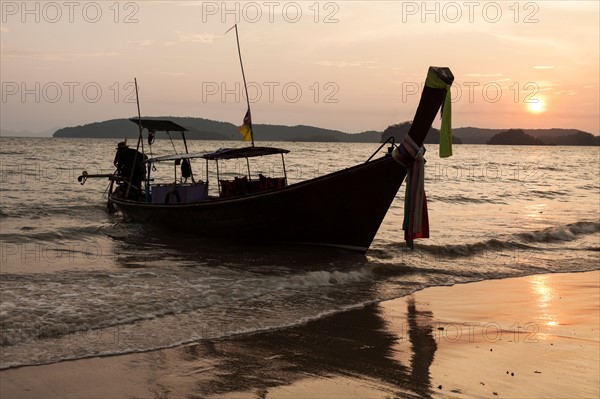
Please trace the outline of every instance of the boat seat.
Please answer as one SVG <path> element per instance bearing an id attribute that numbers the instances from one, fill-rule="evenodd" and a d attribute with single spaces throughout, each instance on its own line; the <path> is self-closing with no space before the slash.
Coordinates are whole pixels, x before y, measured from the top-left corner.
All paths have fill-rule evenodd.
<path id="1" fill-rule="evenodd" d="M 220 180 L 221 188 L 221 197 L 225 198 L 228 197 L 240 196 L 241 195 L 248 194 L 248 180 L 246 176 L 240 178 L 236 177 L 232 180 Z"/>
<path id="2" fill-rule="evenodd" d="M 285 178 L 271 178 L 260 174 L 258 180 L 249 181 L 246 176 L 239 178 L 237 177 L 233 180 L 219 180 L 221 188 L 221 192 L 220 194 L 221 198 L 226 198 L 256 193 L 269 190 L 281 188 L 285 187 Z"/>
<path id="3" fill-rule="evenodd" d="M 207 200 L 208 198 L 208 184 L 203 182 L 198 182 L 194 184 L 182 184 L 178 185 L 168 184 L 160 184 L 151 186 L 151 202 L 155 204 L 172 203 L 192 203 Z"/>

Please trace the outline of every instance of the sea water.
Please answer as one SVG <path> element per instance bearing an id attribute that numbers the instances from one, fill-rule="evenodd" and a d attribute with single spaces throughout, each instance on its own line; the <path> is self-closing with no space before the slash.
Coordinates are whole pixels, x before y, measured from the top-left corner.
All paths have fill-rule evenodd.
<path id="1" fill-rule="evenodd" d="M 223 243 L 125 221 L 120 214 L 107 213 L 106 202 L 107 179 L 89 180 L 83 187 L 76 180 L 83 169 L 91 173 L 112 173 L 116 141 L 106 139 L 0 138 L 1 359 L 0 368 L 49 363 L 69 359 L 153 350 L 202 339 L 216 339 L 296 325 L 367 304 L 404 296 L 426 287 L 543 273 L 586 271 L 600 269 L 600 192 L 598 147 L 546 147 L 455 145 L 453 158 L 439 159 L 436 145 L 428 146 L 425 178 L 432 238 L 417 241 L 414 251 L 405 247 L 402 228 L 404 188 L 399 191 L 368 253 L 361 255 L 335 249 L 300 246 L 252 244 L 252 238 L 231 232 L 231 241 Z M 261 142 L 290 150 L 285 162 L 289 183 L 310 179 L 363 162 L 377 149 L 377 144 Z M 251 159 L 251 172 L 277 176 L 283 173 L 279 157 Z M 184 150 L 181 141 L 158 140 L 152 148 L 155 156 Z M 212 151 L 222 146 L 242 146 L 234 142 L 190 141 L 190 152 Z M 220 172 L 224 178 L 247 172 L 246 160 L 220 164 Z M 173 164 L 165 164 L 152 173 L 156 181 L 173 182 Z M 206 162 L 198 160 L 193 166 L 196 179 L 206 179 Z M 214 172 L 209 165 L 211 192 L 216 192 Z M 357 184 L 349 195 L 366 195 Z"/>

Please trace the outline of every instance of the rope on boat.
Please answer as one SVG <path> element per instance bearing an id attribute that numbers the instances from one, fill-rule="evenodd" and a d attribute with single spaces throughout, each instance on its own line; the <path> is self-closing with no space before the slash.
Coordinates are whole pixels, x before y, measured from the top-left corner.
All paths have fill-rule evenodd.
<path id="1" fill-rule="evenodd" d="M 389 142 L 390 143 L 392 148 L 395 146 L 395 140 L 394 136 L 390 136 L 386 141 L 381 144 L 378 148 L 365 162 L 366 163 L 368 163 L 381 149 L 383 147 Z M 388 149 L 388 154 L 392 153 L 391 152 L 391 148 Z"/>
<path id="2" fill-rule="evenodd" d="M 177 154 L 177 150 L 176 149 L 173 141 L 169 131 L 166 131 L 167 134 L 169 138 L 173 148 L 175 154 Z"/>

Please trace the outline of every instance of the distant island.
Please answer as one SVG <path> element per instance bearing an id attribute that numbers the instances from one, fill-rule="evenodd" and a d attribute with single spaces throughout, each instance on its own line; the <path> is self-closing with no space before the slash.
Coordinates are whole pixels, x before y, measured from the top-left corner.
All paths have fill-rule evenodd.
<path id="1" fill-rule="evenodd" d="M 511 129 L 492 136 L 487 142 L 487 144 L 494 145 L 566 145 L 589 146 L 600 145 L 600 138 L 592 135 L 588 133 L 579 131 L 575 133 L 556 136 L 549 136 L 539 135 L 535 138 L 532 134 L 528 134 L 522 129 Z"/>
<path id="2" fill-rule="evenodd" d="M 499 143 L 490 143 L 493 137 L 511 131 L 520 131 L 529 136 L 537 140 L 536 144 L 527 144 L 530 145 L 562 145 L 585 146 L 596 146 L 600 145 L 600 136 L 596 136 L 590 133 L 575 129 L 552 128 L 550 129 L 490 129 L 471 127 L 465 127 L 461 128 L 453 129 L 453 134 L 461 138 L 464 144 L 501 144 Z M 523 141 L 518 138 L 523 136 L 517 136 L 513 141 L 507 140 L 502 144 L 517 145 L 524 145 Z"/>
<path id="3" fill-rule="evenodd" d="M 491 129 L 471 127 L 453 128 L 453 144 L 498 144 L 521 145 L 560 145 L 595 146 L 600 145 L 600 137 L 575 129 Z M 402 122 L 390 126 L 383 131 L 367 131 L 359 133 L 348 133 L 336 130 L 302 125 L 293 126 L 260 124 L 254 124 L 255 138 L 260 141 L 332 142 L 354 142 L 373 143 L 382 142 L 392 135 L 399 143 L 410 128 L 411 122 Z M 123 118 L 58 129 L 52 137 L 103 138 L 112 138 L 121 140 L 127 138 L 136 138 L 138 133 L 136 125 L 127 119 Z M 223 141 L 240 139 L 237 126 L 231 123 L 211 120 L 202 118 L 162 116 L 149 119 L 168 119 L 188 129 L 187 138 L 194 140 L 216 140 Z M 439 130 L 431 128 L 424 143 L 429 144 L 439 143 Z"/>
<path id="4" fill-rule="evenodd" d="M 382 132 L 370 131 L 354 134 L 345 133 L 340 131 L 302 125 L 294 126 L 259 124 L 253 124 L 255 139 L 262 141 L 308 141 L 331 142 L 380 142 Z M 164 116 L 160 117 L 143 117 L 147 119 L 168 119 L 188 129 L 186 137 L 193 140 L 240 140 L 237 126 L 231 123 L 210 120 L 201 118 Z M 136 125 L 128 119 L 115 119 L 107 121 L 60 129 L 54 133 L 53 137 L 104 138 L 111 138 L 120 139 L 137 137 L 138 133 Z M 161 139 L 161 134 L 156 137 Z"/>
<path id="5" fill-rule="evenodd" d="M 532 136 L 527 134 L 521 129 L 512 129 L 495 135 L 486 143 L 492 145 L 544 145 L 545 143 L 539 140 Z"/>

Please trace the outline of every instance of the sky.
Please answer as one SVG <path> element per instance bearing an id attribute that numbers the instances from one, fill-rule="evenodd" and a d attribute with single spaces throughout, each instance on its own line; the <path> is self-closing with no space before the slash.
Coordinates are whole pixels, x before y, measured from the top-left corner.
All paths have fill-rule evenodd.
<path id="1" fill-rule="evenodd" d="M 597 135 L 600 131 L 600 70 L 599 57 L 600 13 L 598 1 L 260 1 L 248 2 L 198 1 L 1 1 L 0 50 L 1 105 L 0 127 L 4 130 L 41 132 L 45 130 L 137 115 L 134 77 L 138 83 L 141 116 L 187 116 L 207 118 L 241 125 L 247 107 L 234 30 L 224 33 L 237 23 L 253 123 L 317 126 L 349 132 L 384 129 L 389 125 L 413 119 L 428 66 L 448 66 L 456 78 L 452 90 L 454 127 L 511 128 L 577 128 Z"/>

